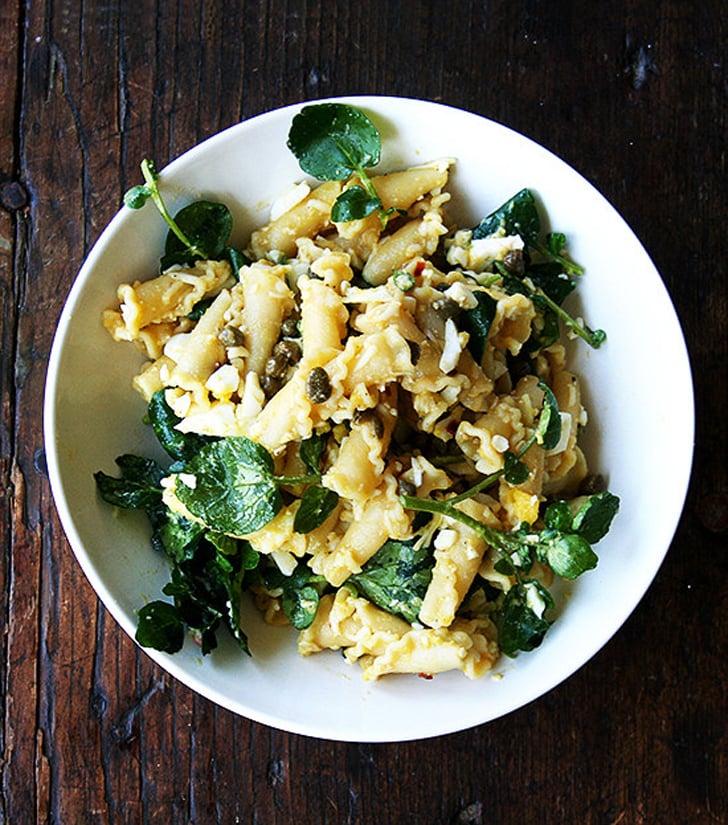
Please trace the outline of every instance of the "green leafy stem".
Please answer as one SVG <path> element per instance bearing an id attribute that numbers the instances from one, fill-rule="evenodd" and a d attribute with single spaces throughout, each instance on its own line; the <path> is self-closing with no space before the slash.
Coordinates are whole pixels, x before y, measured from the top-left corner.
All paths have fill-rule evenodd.
<path id="1" fill-rule="evenodd" d="M 381 152 L 381 139 L 377 128 L 361 110 L 341 103 L 327 103 L 305 106 L 293 120 L 288 137 L 288 146 L 298 160 L 303 171 L 322 181 L 345 180 L 356 174 L 361 184 L 349 187 L 336 200 L 330 213 L 333 222 L 345 222 L 364 218 L 373 213 L 378 213 L 384 227 L 389 217 L 399 211 L 395 208 L 385 209 L 367 170 L 379 163 Z"/>
<path id="2" fill-rule="evenodd" d="M 137 185 L 128 190 L 124 196 L 124 202 L 127 207 L 134 209 L 140 209 L 146 204 L 147 200 L 151 199 L 170 230 L 186 248 L 191 256 L 203 259 L 207 254 L 191 240 L 187 236 L 179 226 L 168 210 L 159 189 L 158 181 L 159 177 L 153 160 L 145 159 L 141 163 L 141 169 L 145 184 Z"/>

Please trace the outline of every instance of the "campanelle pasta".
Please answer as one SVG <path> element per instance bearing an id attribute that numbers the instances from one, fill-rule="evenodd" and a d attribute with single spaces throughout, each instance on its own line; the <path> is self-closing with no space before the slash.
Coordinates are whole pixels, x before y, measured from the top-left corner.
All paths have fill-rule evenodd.
<path id="1" fill-rule="evenodd" d="M 322 524 L 304 534 L 293 529 L 303 492 L 294 485 L 287 489 L 282 509 L 266 527 L 241 537 L 289 576 L 301 560 L 323 581 L 316 619 L 300 633 L 299 650 L 304 656 L 324 650 L 342 650 L 348 662 L 360 662 L 366 680 L 390 673 L 430 674 L 457 668 L 473 679 L 489 671 L 500 653 L 491 604 L 473 585 L 479 582 L 498 592 L 507 591 L 513 579 L 493 565 L 496 557 L 486 541 L 466 525 L 435 514 L 424 528 L 401 502 L 402 492 L 426 497 L 467 488 L 483 476 L 502 470 L 507 452 L 517 453 L 533 434 L 544 397 L 539 381 L 549 385 L 557 398 L 564 431 L 558 447 L 547 451 L 537 442 L 521 458 L 530 472 L 521 484 L 501 480 L 456 507 L 493 528 L 507 531 L 536 521 L 546 496 L 575 497 L 588 469 L 576 439 L 586 420 L 577 377 L 567 369 L 564 345 L 557 342 L 531 353 L 533 373 L 521 376 L 514 367 L 539 318 L 538 308 L 526 294 L 506 292 L 493 273 L 493 264 L 524 245 L 514 236 L 468 251 L 468 240 L 449 223 L 447 182 L 452 160 L 442 160 L 371 179 L 385 207 L 400 210 L 384 222 L 379 213 L 340 225 L 331 221 L 331 204 L 353 181 L 298 187 L 289 206 L 253 234 L 247 252 L 250 260 L 235 277 L 228 262 L 202 261 L 191 267 L 174 266 L 154 279 L 118 287 L 119 306 L 104 313 L 103 322 L 116 341 L 133 341 L 149 359 L 133 383 L 148 402 L 159 390 L 179 419 L 179 431 L 217 437 L 246 436 L 271 451 L 277 471 L 294 475 L 301 470 L 300 444 L 315 435 L 325 437 L 321 485 L 339 496 L 335 507 Z M 434 547 L 431 579 L 414 623 L 375 605 L 348 584 L 388 541 L 409 541 L 415 538 Z M 495 308 L 481 353 L 469 346 L 473 334 L 458 319 L 487 299 Z M 258 584 L 255 598 L 268 622 L 285 623 L 278 591 Z M 179 477 L 165 480 L 164 503 L 182 515 L 194 519 L 178 498 Z M 202 300 L 210 303 L 196 321 L 189 317 Z"/>

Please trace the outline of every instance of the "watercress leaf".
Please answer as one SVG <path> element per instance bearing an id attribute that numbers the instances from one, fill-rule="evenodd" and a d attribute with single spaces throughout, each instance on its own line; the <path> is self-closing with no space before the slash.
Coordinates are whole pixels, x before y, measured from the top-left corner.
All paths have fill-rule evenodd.
<path id="1" fill-rule="evenodd" d="M 205 527 L 197 522 L 192 521 L 166 507 L 162 515 L 155 527 L 153 542 L 156 546 L 157 542 L 161 543 L 161 548 L 169 558 L 176 562 L 191 558 L 195 551 L 198 543 L 205 531 Z"/>
<path id="2" fill-rule="evenodd" d="M 363 219 L 381 207 L 381 200 L 368 194 L 364 188 L 357 185 L 349 188 L 338 197 L 331 210 L 331 221 L 338 223 Z"/>
<path id="3" fill-rule="evenodd" d="M 185 628 L 175 604 L 159 600 L 148 603 L 138 611 L 138 621 L 135 639 L 140 645 L 172 654 L 180 651 L 184 643 Z"/>
<path id="4" fill-rule="evenodd" d="M 558 232 L 552 232 L 547 234 L 546 240 L 549 251 L 555 256 L 560 255 L 566 244 L 566 237 L 564 233 Z"/>
<path id="5" fill-rule="evenodd" d="M 518 485 L 524 483 L 529 477 L 530 471 L 527 465 L 519 459 L 516 455 L 509 451 L 504 454 L 504 476 L 507 482 L 513 485 Z"/>
<path id="6" fill-rule="evenodd" d="M 537 441 L 543 446 L 544 450 L 552 450 L 558 445 L 561 438 L 561 419 L 559 411 L 558 403 L 554 394 L 550 387 L 542 381 L 539 381 L 538 386 L 544 393 L 543 407 L 539 416 L 538 424 L 536 430 Z"/>
<path id="7" fill-rule="evenodd" d="M 558 501 L 549 504 L 544 513 L 544 523 L 546 528 L 559 532 L 572 532 L 572 518 L 571 509 L 567 501 Z"/>
<path id="8" fill-rule="evenodd" d="M 162 490 L 160 483 L 165 474 L 164 470 L 156 461 L 129 454 L 124 454 L 115 460 L 121 471 L 121 478 L 115 478 L 100 471 L 93 474 L 101 497 L 109 504 L 124 509 L 140 509 L 147 512 L 156 511 L 161 502 Z"/>
<path id="9" fill-rule="evenodd" d="M 496 616 L 499 632 L 499 646 L 506 655 L 513 656 L 519 651 L 531 651 L 540 645 L 551 623 L 541 615 L 537 614 L 529 603 L 527 586 L 521 582 L 510 588 L 504 597 Z"/>
<path id="10" fill-rule="evenodd" d="M 620 502 L 619 498 L 608 491 L 603 491 L 592 496 L 580 507 L 573 519 L 573 529 L 591 544 L 595 544 L 603 538 L 609 530 L 613 519 L 619 510 Z"/>
<path id="11" fill-rule="evenodd" d="M 177 213 L 174 219 L 177 226 L 189 242 L 187 246 L 172 230 L 168 233 L 165 245 L 165 253 L 161 261 L 161 268 L 165 269 L 174 264 L 186 264 L 198 259 L 218 260 L 223 258 L 232 228 L 232 217 L 228 208 L 224 204 L 200 200 L 187 205 Z"/>
<path id="12" fill-rule="evenodd" d="M 418 546 L 415 539 L 407 541 L 388 540 L 363 567 L 360 573 L 353 575 L 346 581 L 351 584 L 371 602 L 386 611 L 400 616 L 410 623 L 417 621 L 422 602 L 431 579 L 434 560 L 431 549 L 427 546 Z"/>
<path id="13" fill-rule="evenodd" d="M 199 321 L 200 319 L 212 304 L 215 299 L 207 297 L 200 300 L 194 305 L 191 311 L 187 316 L 188 319 L 194 321 Z"/>
<path id="14" fill-rule="evenodd" d="M 326 442 L 326 434 L 320 433 L 311 436 L 300 442 L 299 455 L 304 464 L 312 473 L 320 473 L 320 464 L 323 454 Z"/>
<path id="15" fill-rule="evenodd" d="M 305 489 L 298 509 L 294 517 L 293 528 L 295 532 L 305 534 L 320 526 L 331 514 L 339 503 L 339 495 L 334 491 L 319 485 L 313 485 Z"/>
<path id="16" fill-rule="evenodd" d="M 568 579 L 575 579 L 584 572 L 597 566 L 598 558 L 592 549 L 588 541 L 581 535 L 570 533 L 558 535 L 548 542 L 546 550 L 546 559 L 549 565 L 556 574 Z"/>
<path id="17" fill-rule="evenodd" d="M 477 363 L 481 364 L 491 326 L 496 313 L 497 301 L 486 292 L 478 291 L 473 293 L 477 301 L 477 306 L 460 313 L 458 321 L 461 329 L 470 335 L 467 345 L 468 349 Z"/>
<path id="18" fill-rule="evenodd" d="M 295 629 L 303 630 L 309 627 L 315 618 L 319 602 L 319 594 L 315 587 L 308 584 L 298 589 L 285 589 L 281 597 L 281 605 L 287 618 Z"/>
<path id="19" fill-rule="evenodd" d="M 303 171 L 320 180 L 344 180 L 356 171 L 375 166 L 380 160 L 381 142 L 378 130 L 367 116 L 359 109 L 340 103 L 325 103 L 306 106 L 293 119 L 286 144 L 297 158 Z"/>
<path id="20" fill-rule="evenodd" d="M 264 586 L 270 591 L 281 591 L 281 605 L 287 618 L 296 629 L 302 630 L 309 626 L 315 618 L 318 607 L 320 595 L 316 585 L 320 578 L 314 574 L 306 564 L 299 563 L 291 574 L 287 576 L 274 566 L 268 568 L 263 574 Z"/>
<path id="21" fill-rule="evenodd" d="M 166 401 L 164 388 L 153 393 L 148 406 L 148 418 L 161 445 L 173 459 L 185 461 L 191 458 L 205 445 L 217 439 L 193 433 L 183 433 L 175 427 L 181 420 L 173 411 Z"/>
<path id="22" fill-rule="evenodd" d="M 282 506 L 282 499 L 273 476 L 273 459 L 263 446 L 245 437 L 228 437 L 206 445 L 184 466 L 184 472 L 177 476 L 176 495 L 192 514 L 212 530 L 237 536 L 242 536 L 260 529 L 273 519 Z M 185 483 L 189 477 L 195 478 L 191 484 Z"/>
<path id="23" fill-rule="evenodd" d="M 227 246 L 224 251 L 224 255 L 229 261 L 232 267 L 233 273 L 236 280 L 239 280 L 239 275 L 241 268 L 251 263 L 250 259 L 241 251 L 233 247 Z"/>
<path id="24" fill-rule="evenodd" d="M 526 273 L 536 287 L 546 293 L 556 304 L 561 305 L 567 296 L 575 289 L 576 283 L 564 270 L 563 266 L 557 262 L 547 262 L 530 265 Z"/>
<path id="25" fill-rule="evenodd" d="M 143 207 L 151 196 L 151 190 L 145 185 L 141 184 L 132 187 L 125 193 L 123 201 L 126 206 L 132 209 L 139 209 Z"/>
<path id="26" fill-rule="evenodd" d="M 510 235 L 520 235 L 528 246 L 537 242 L 540 230 L 540 220 L 534 196 L 529 189 L 522 189 L 492 213 L 484 218 L 474 230 L 472 236 L 474 240 L 490 237 L 497 234 Z"/>
<path id="27" fill-rule="evenodd" d="M 512 563 L 509 559 L 505 557 L 501 557 L 493 565 L 495 570 L 500 573 L 504 575 L 514 575 L 515 571 L 514 565 Z"/>
<path id="28" fill-rule="evenodd" d="M 212 545 L 215 549 L 225 557 L 234 557 L 239 551 L 239 546 L 240 540 L 228 535 L 214 531 L 207 531 L 206 538 Z"/>

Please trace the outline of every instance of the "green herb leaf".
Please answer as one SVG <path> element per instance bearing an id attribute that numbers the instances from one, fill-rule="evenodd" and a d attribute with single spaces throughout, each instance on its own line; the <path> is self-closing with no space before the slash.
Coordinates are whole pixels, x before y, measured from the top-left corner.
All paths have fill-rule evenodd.
<path id="1" fill-rule="evenodd" d="M 535 199 L 530 190 L 524 188 L 507 201 L 491 214 L 485 217 L 473 231 L 472 236 L 473 240 L 490 237 L 496 235 L 520 235 L 527 245 L 533 245 L 538 239 L 540 228 L 540 220 Z"/>
<path id="2" fill-rule="evenodd" d="M 320 473 L 321 458 L 322 458 L 326 442 L 326 434 L 320 433 L 311 436 L 300 443 L 299 454 L 301 459 L 306 467 L 313 473 Z"/>
<path id="3" fill-rule="evenodd" d="M 569 532 L 573 530 L 571 509 L 567 501 L 558 501 L 549 504 L 544 513 L 544 524 L 548 529 L 560 532 Z"/>
<path id="4" fill-rule="evenodd" d="M 163 551 L 172 561 L 179 563 L 192 557 L 206 529 L 203 525 L 192 521 L 166 507 L 158 521 L 152 538 L 154 546 Z"/>
<path id="5" fill-rule="evenodd" d="M 426 546 L 418 547 L 415 540 L 406 541 L 388 540 L 363 567 L 361 572 L 350 577 L 346 582 L 352 585 L 370 601 L 384 610 L 402 617 L 410 623 L 417 621 L 422 602 L 431 579 L 434 560 L 431 549 Z"/>
<path id="6" fill-rule="evenodd" d="M 126 453 L 115 460 L 121 471 L 121 478 L 115 478 L 99 471 L 94 474 L 99 493 L 106 502 L 114 506 L 125 509 L 140 509 L 148 512 L 156 510 L 161 503 L 162 490 L 160 484 L 166 472 L 157 462 Z"/>
<path id="7" fill-rule="evenodd" d="M 184 235 L 185 241 L 181 240 L 179 234 L 170 230 L 165 243 L 165 253 L 161 260 L 161 268 L 165 269 L 175 264 L 188 264 L 196 259 L 219 260 L 225 257 L 226 247 L 232 228 L 232 217 L 227 207 L 223 204 L 202 200 L 191 203 L 177 213 L 174 220 L 178 229 Z"/>
<path id="8" fill-rule="evenodd" d="M 272 520 L 281 508 L 282 501 L 277 482 L 273 475 L 273 459 L 264 447 L 245 437 L 228 437 L 206 445 L 184 467 L 181 476 L 177 475 L 176 495 L 188 510 L 212 530 L 236 536 L 242 536 L 260 529 Z M 192 476 L 195 480 L 191 486 L 184 482 L 185 476 Z"/>
<path id="9" fill-rule="evenodd" d="M 295 514 L 293 528 L 295 532 L 305 534 L 315 529 L 325 522 L 339 503 L 339 495 L 332 490 L 318 485 L 312 485 L 305 490 L 299 507 Z"/>
<path id="10" fill-rule="evenodd" d="M 538 594 L 546 603 L 547 607 L 554 606 L 549 593 L 536 580 L 514 585 L 505 595 L 496 617 L 499 630 L 499 646 L 506 655 L 513 656 L 519 651 L 531 651 L 540 645 L 551 624 L 548 620 L 536 613 L 529 604 L 527 586 L 537 587 Z"/>
<path id="11" fill-rule="evenodd" d="M 547 246 L 552 255 L 559 256 L 562 252 L 566 244 L 566 238 L 565 234 L 558 232 L 552 232 L 547 234 Z"/>
<path id="12" fill-rule="evenodd" d="M 557 400 L 551 388 L 541 380 L 537 385 L 544 393 L 544 399 L 536 430 L 536 439 L 546 451 L 554 449 L 558 445 L 561 438 L 561 418 Z"/>
<path id="13" fill-rule="evenodd" d="M 135 638 L 140 645 L 172 654 L 178 652 L 183 646 L 184 642 L 185 628 L 175 605 L 161 600 L 157 600 L 148 603 L 138 611 L 138 623 Z"/>
<path id="14" fill-rule="evenodd" d="M 331 211 L 331 220 L 336 223 L 362 219 L 375 212 L 381 207 L 381 199 L 377 196 L 372 196 L 362 187 L 357 185 L 347 189 L 336 199 Z"/>
<path id="15" fill-rule="evenodd" d="M 461 312 L 458 320 L 460 328 L 469 334 L 469 339 L 467 345 L 468 349 L 477 363 L 481 365 L 492 322 L 496 314 L 497 301 L 486 292 L 475 290 L 474 294 L 477 301 L 477 306 Z"/>
<path id="16" fill-rule="evenodd" d="M 149 420 L 161 445 L 173 459 L 185 461 L 191 459 L 203 446 L 217 439 L 192 433 L 183 433 L 175 427 L 182 421 L 166 402 L 164 389 L 160 389 L 153 394 L 148 405 L 148 414 Z"/>
<path id="17" fill-rule="evenodd" d="M 381 142 L 378 130 L 366 115 L 358 109 L 341 103 L 326 103 L 306 106 L 294 118 L 289 132 L 287 145 L 299 161 L 301 168 L 307 173 L 320 180 L 344 180 L 354 173 L 376 165 L 380 160 Z"/>
<path id="18" fill-rule="evenodd" d="M 553 540 L 547 541 L 546 558 L 549 565 L 556 574 L 568 579 L 575 579 L 584 572 L 597 566 L 598 558 L 592 549 L 588 541 L 581 535 L 568 533 L 557 535 Z"/>
<path id="19" fill-rule="evenodd" d="M 530 264 L 526 272 L 527 276 L 535 286 L 544 292 L 556 303 L 561 305 L 568 295 L 575 289 L 576 283 L 564 270 L 563 266 L 557 262 L 543 262 L 545 263 Z"/>
<path id="20" fill-rule="evenodd" d="M 603 491 L 592 496 L 582 505 L 575 515 L 573 521 L 573 529 L 591 544 L 595 544 L 603 538 L 609 530 L 613 519 L 619 510 L 620 502 L 619 498 L 608 491 Z"/>
<path id="21" fill-rule="evenodd" d="M 231 265 L 235 279 L 239 281 L 239 275 L 241 268 L 251 263 L 250 259 L 241 251 L 233 247 L 227 246 L 224 253 Z"/>
<path id="22" fill-rule="evenodd" d="M 299 563 L 290 576 L 286 576 L 276 567 L 270 567 L 263 575 L 264 584 L 269 591 L 281 590 L 281 605 L 287 618 L 296 630 L 303 630 L 310 626 L 314 620 L 318 609 L 320 594 L 315 585 L 320 582 L 320 577 L 316 576 L 305 564 Z"/>
<path id="23" fill-rule="evenodd" d="M 125 205 L 129 208 L 137 210 L 143 207 L 151 196 L 151 191 L 147 185 L 136 185 L 126 192 L 123 199 Z"/>
<path id="24" fill-rule="evenodd" d="M 518 485 L 524 483 L 529 477 L 530 471 L 527 465 L 519 459 L 516 455 L 509 451 L 504 454 L 504 470 L 503 475 L 507 482 L 513 485 Z"/>

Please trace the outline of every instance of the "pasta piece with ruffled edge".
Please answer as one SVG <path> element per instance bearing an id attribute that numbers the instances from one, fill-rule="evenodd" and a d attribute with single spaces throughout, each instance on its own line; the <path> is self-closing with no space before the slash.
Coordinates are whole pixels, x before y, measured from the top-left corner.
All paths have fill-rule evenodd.
<path id="1" fill-rule="evenodd" d="M 164 354 L 175 363 L 167 378 L 163 373 L 161 376 L 166 385 L 180 387 L 191 392 L 197 401 L 204 404 L 207 399 L 207 391 L 204 385 L 210 376 L 225 359 L 225 349 L 219 336 L 224 323 L 225 313 L 230 304 L 231 299 L 229 290 L 223 290 L 214 300 L 191 331 L 173 336 L 165 345 Z"/>
<path id="2" fill-rule="evenodd" d="M 371 408 L 377 404 L 381 391 L 389 385 L 396 383 L 413 371 L 410 346 L 395 327 L 388 327 L 378 332 L 348 337 L 343 350 L 325 365 L 332 391 L 329 399 L 313 408 L 312 414 L 316 423 L 331 421 L 338 423 L 352 418 L 357 411 Z"/>
<path id="3" fill-rule="evenodd" d="M 361 572 L 362 567 L 390 538 L 404 540 L 411 537 L 412 513 L 403 508 L 398 497 L 397 481 L 393 473 L 386 472 L 380 485 L 374 493 L 360 505 L 354 504 L 354 517 L 338 544 L 329 552 L 318 552 L 313 555 L 309 563 L 314 572 L 325 577 L 330 584 L 338 588 L 350 575 Z"/>
<path id="4" fill-rule="evenodd" d="M 587 475 L 587 466 L 585 457 L 577 443 L 579 428 L 587 424 L 587 414 L 581 402 L 580 382 L 576 375 L 566 370 L 561 370 L 552 377 L 552 388 L 558 404 L 562 421 L 562 437 L 559 444 L 546 455 L 544 470 L 545 476 L 544 489 L 548 495 L 575 495 L 579 485 Z"/>
<path id="5" fill-rule="evenodd" d="M 388 645 L 384 653 L 377 655 L 364 655 L 359 659 L 364 680 L 372 681 L 391 673 L 404 673 L 428 676 L 452 670 L 460 670 L 470 679 L 481 678 L 492 669 L 500 654 L 495 625 L 488 617 L 472 619 L 457 618 L 448 628 L 437 628 L 411 629 L 398 640 Z"/>
<path id="6" fill-rule="evenodd" d="M 302 346 L 303 355 L 300 366 L 301 370 L 309 371 L 315 367 L 325 365 L 344 349 L 343 340 L 346 334 L 346 327 L 349 313 L 340 295 L 334 288 L 318 278 L 303 277 L 298 280 L 298 287 L 300 291 Z"/>
<path id="7" fill-rule="evenodd" d="M 486 542 L 473 530 L 457 521 L 443 518 L 443 524 L 434 536 L 434 554 L 435 562 L 430 583 L 427 589 L 418 617 L 422 623 L 433 628 L 449 627 L 477 574 L 487 547 Z M 497 529 L 501 527 L 500 522 L 487 505 L 471 499 L 455 505 L 458 509 L 479 521 Z"/>
<path id="8" fill-rule="evenodd" d="M 288 267 L 268 264 L 264 262 L 257 262 L 241 268 L 239 284 L 234 287 L 234 291 L 243 291 L 242 321 L 241 326 L 248 354 L 246 369 L 262 375 L 265 369 L 266 363 L 280 335 L 281 323 L 294 307 L 294 297 L 287 283 Z"/>
<path id="9" fill-rule="evenodd" d="M 338 181 L 328 181 L 315 188 L 307 197 L 282 214 L 253 233 L 250 240 L 251 255 L 252 259 L 262 259 L 276 252 L 290 258 L 296 254 L 296 240 L 302 237 L 311 237 L 331 226 L 330 214 L 333 204 L 342 190 L 342 183 Z"/>
<path id="10" fill-rule="evenodd" d="M 298 635 L 298 650 L 300 654 L 306 656 L 326 650 L 346 649 L 350 662 L 362 655 L 384 653 L 389 644 L 398 640 L 411 629 L 409 624 L 401 618 L 378 608 L 366 599 L 355 595 L 347 586 L 338 589 L 335 594 L 327 594 L 322 597 L 313 623 Z"/>
<path id="11" fill-rule="evenodd" d="M 200 300 L 215 296 L 224 288 L 232 283 L 232 270 L 228 261 L 197 261 L 193 267 L 172 267 L 159 276 L 146 281 L 121 284 L 117 290 L 119 310 L 106 309 L 102 315 L 102 322 L 116 341 L 137 341 L 141 330 L 150 325 L 176 321 L 189 315 Z"/>
<path id="12" fill-rule="evenodd" d="M 349 433 L 343 440 L 335 460 L 322 479 L 322 484 L 358 505 L 370 497 L 381 483 L 385 467 L 385 460 L 396 419 L 396 409 L 385 403 L 381 403 L 375 408 L 353 419 Z"/>
<path id="13" fill-rule="evenodd" d="M 387 280 L 395 269 L 400 268 L 414 258 L 431 256 L 437 248 L 441 237 L 447 233 L 447 229 L 443 222 L 442 212 L 440 207 L 447 198 L 443 195 L 433 201 L 430 207 L 423 216 L 409 221 L 389 235 L 382 238 L 375 246 L 362 271 L 363 278 L 370 284 L 377 285 Z"/>

